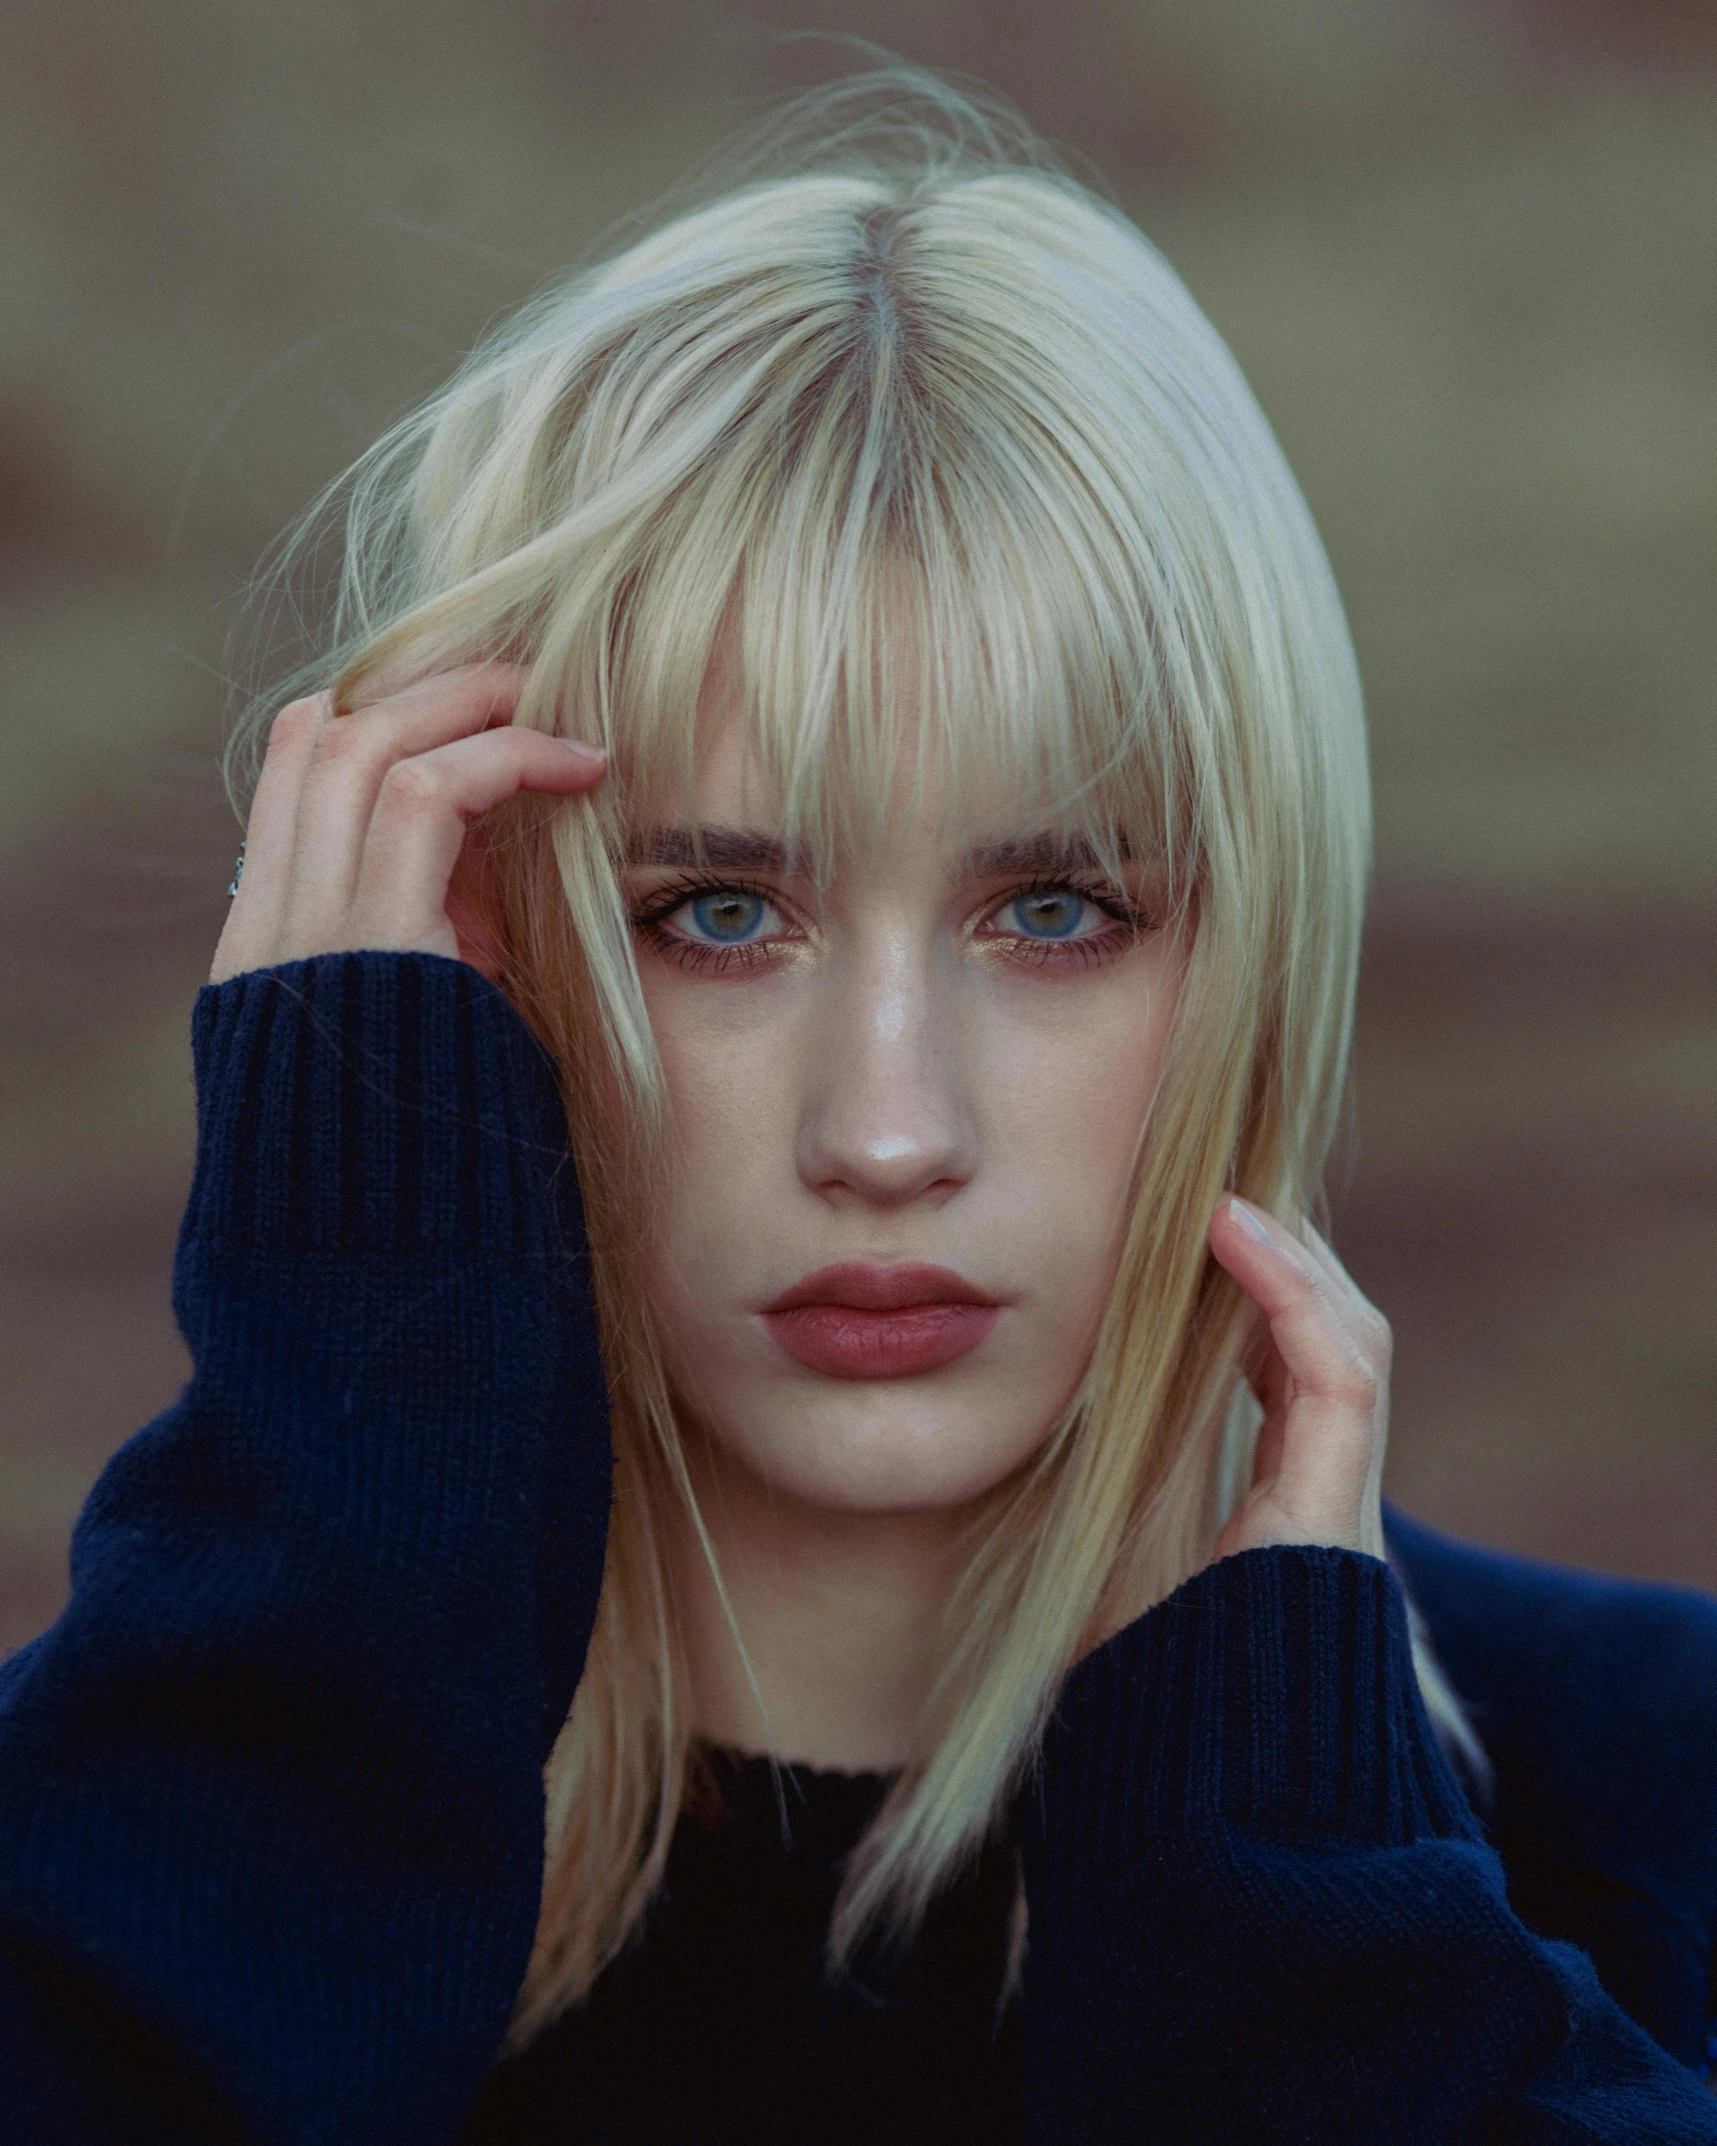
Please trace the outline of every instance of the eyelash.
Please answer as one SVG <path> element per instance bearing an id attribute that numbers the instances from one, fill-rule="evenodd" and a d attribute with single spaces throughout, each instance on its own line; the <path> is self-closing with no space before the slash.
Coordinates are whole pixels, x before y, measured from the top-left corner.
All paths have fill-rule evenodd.
<path id="1" fill-rule="evenodd" d="M 779 899 L 769 888 L 739 877 L 688 874 L 661 888 L 631 916 L 632 926 L 656 953 L 695 973 L 729 974 L 736 970 L 753 972 L 775 960 L 780 942 L 768 940 L 719 946 L 684 938 L 665 929 L 667 919 L 689 901 L 706 894 L 743 894 L 779 908 Z M 1114 957 L 1151 928 L 1145 909 L 1116 894 L 1107 879 L 1089 880 L 1073 875 L 1037 877 L 1013 887 L 993 904 L 988 914 L 993 915 L 1015 902 L 1042 894 L 1074 893 L 1110 918 L 1112 927 L 1071 940 L 1032 939 L 1013 933 L 1014 959 L 1034 967 L 1072 963 L 1088 968 Z"/>
<path id="2" fill-rule="evenodd" d="M 717 946 L 682 938 L 664 929 L 667 918 L 693 898 L 711 893 L 744 894 L 778 907 L 777 899 L 768 888 L 739 877 L 686 875 L 659 889 L 632 917 L 633 927 L 656 952 L 690 971 L 724 974 L 736 969 L 754 970 L 774 958 L 775 945 L 768 941 Z"/>

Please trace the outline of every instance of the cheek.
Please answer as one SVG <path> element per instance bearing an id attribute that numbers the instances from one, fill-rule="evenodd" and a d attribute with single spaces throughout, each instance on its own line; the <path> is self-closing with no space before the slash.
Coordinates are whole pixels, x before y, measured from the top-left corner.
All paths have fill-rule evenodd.
<path id="1" fill-rule="evenodd" d="M 748 1221 L 778 1207 L 791 1177 L 792 1080 L 787 1057 L 770 1022 L 747 1016 L 747 992 L 677 986 L 678 978 L 649 977 L 645 996 L 671 1110 L 675 1151 L 659 1221 L 653 1286 L 659 1298 L 686 1296 L 691 1277 L 731 1273 L 736 1248 L 744 1245 Z M 693 1310 L 704 1291 L 694 1291 Z"/>
<path id="2" fill-rule="evenodd" d="M 1107 1305 L 1130 1213 L 1136 1163 L 1171 1032 L 1178 994 L 1171 978 L 1123 975 L 1102 987 L 1068 990 L 1061 1005 L 1041 1018 L 1035 1005 L 995 1025 L 983 1054 L 991 1212 L 1030 1293 L 1029 1345 L 1035 1399 L 1053 1418 L 1082 1378 Z"/>
<path id="3" fill-rule="evenodd" d="M 1106 989 L 1086 987 L 1045 1008 L 1000 1006 L 974 1059 L 976 1090 L 985 1118 L 990 1164 L 1076 1235 L 1094 1245 L 1108 1243 L 1125 1204 L 1140 1136 L 1157 1084 L 1175 1009 L 1173 986 L 1122 976 Z"/>

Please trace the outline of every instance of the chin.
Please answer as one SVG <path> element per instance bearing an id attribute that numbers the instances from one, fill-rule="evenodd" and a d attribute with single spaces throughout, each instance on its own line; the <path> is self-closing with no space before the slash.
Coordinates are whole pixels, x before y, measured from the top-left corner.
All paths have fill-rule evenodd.
<path id="1" fill-rule="evenodd" d="M 823 1381 L 824 1392 L 811 1399 L 797 1381 L 790 1394 L 748 1413 L 743 1426 L 708 1423 L 708 1432 L 727 1454 L 779 1495 L 805 1506 L 832 1512 L 877 1515 L 954 1509 L 986 1494 L 1041 1448 L 1054 1417 L 1020 1422 L 1019 1395 L 973 1394 L 954 1406 L 935 1378 L 867 1386 Z"/>

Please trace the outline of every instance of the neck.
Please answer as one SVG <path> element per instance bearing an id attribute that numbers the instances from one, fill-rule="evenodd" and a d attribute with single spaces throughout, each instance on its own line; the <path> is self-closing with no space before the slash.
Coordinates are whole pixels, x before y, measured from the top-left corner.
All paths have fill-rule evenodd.
<path id="1" fill-rule="evenodd" d="M 905 1764 L 914 1749 L 920 1712 L 937 1667 L 941 1616 L 951 1580 L 959 1512 L 847 1513 L 807 1507 L 784 1497 L 708 1439 L 687 1439 L 687 1457 L 701 1510 L 767 1714 L 760 1710 L 698 1542 L 688 1526 L 676 1533 L 673 1576 L 682 1610 L 691 1678 L 694 1733 L 711 1741 L 749 1751 L 773 1750 L 781 1759 L 849 1770 L 886 1770 Z"/>

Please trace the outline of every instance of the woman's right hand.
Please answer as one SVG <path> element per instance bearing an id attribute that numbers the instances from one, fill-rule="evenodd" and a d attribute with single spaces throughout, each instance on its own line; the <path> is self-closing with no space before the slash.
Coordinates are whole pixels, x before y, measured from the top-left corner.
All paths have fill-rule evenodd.
<path id="1" fill-rule="evenodd" d="M 522 790 L 572 796 L 599 783 L 607 764 L 600 747 L 514 726 L 510 719 L 527 676 L 523 667 L 484 662 L 436 675 L 349 713 L 336 716 L 328 694 L 290 704 L 275 719 L 246 831 L 243 869 L 210 974 L 210 982 L 323 953 L 366 949 L 431 952 L 465 960 L 493 978 L 493 947 L 480 906 L 450 890 L 471 823 Z"/>

